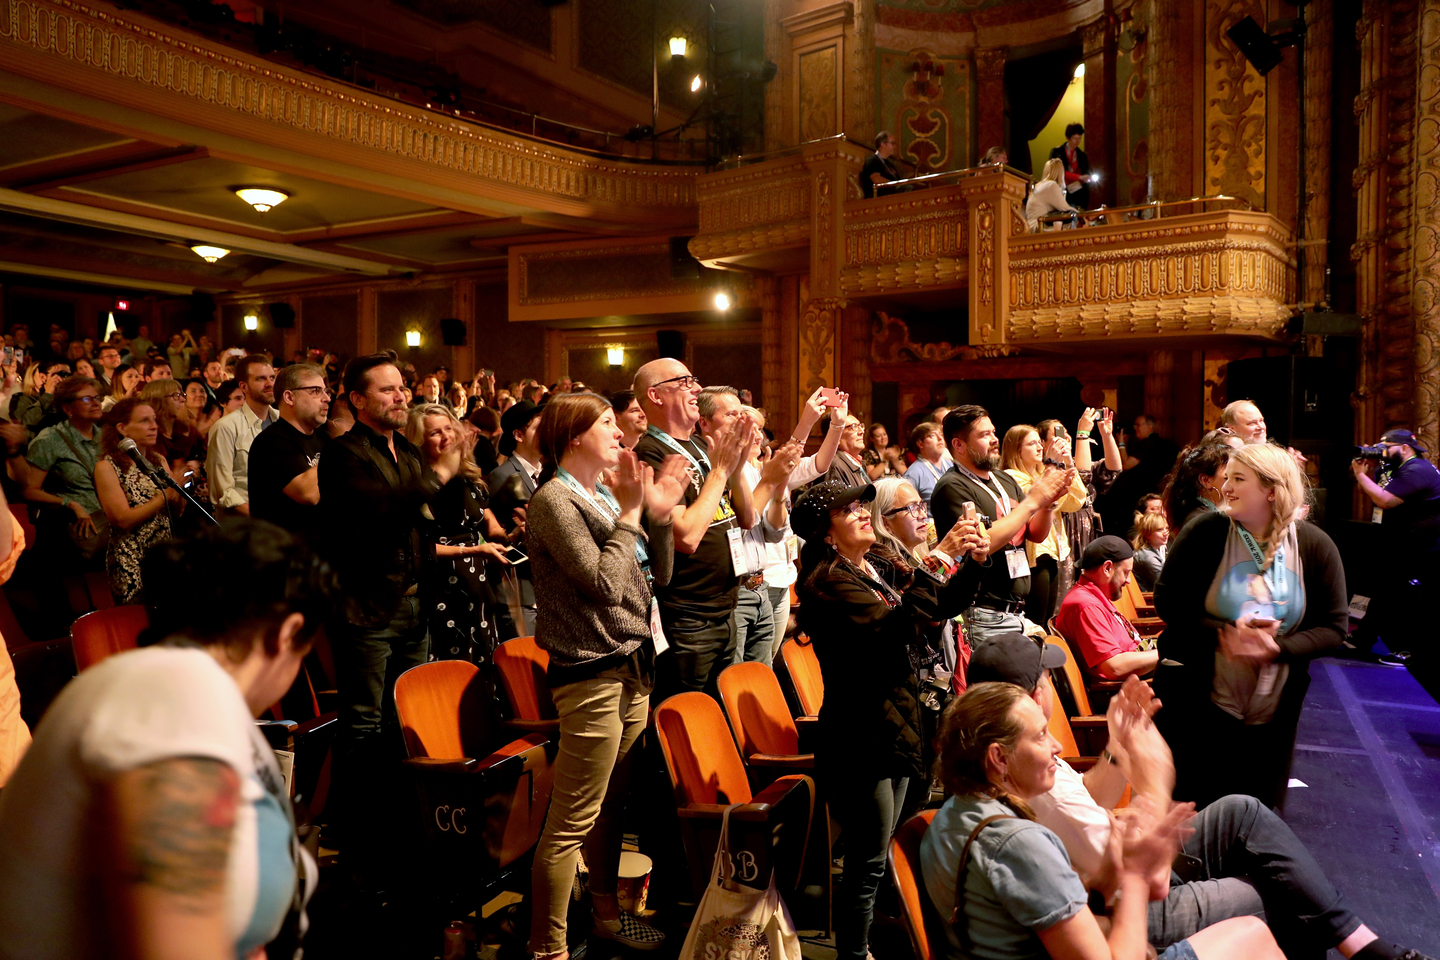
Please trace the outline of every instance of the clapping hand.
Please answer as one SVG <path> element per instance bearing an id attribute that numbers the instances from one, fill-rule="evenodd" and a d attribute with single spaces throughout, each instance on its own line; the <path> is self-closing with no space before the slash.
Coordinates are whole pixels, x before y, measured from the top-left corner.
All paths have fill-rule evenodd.
<path id="1" fill-rule="evenodd" d="M 803 448 L 798 441 L 792 440 L 772 449 L 769 459 L 762 464 L 760 472 L 760 483 L 767 483 L 775 488 L 784 488 L 790 475 L 798 464 Z"/>
<path id="2" fill-rule="evenodd" d="M 1174 804 L 1166 811 L 1162 812 L 1160 807 L 1148 797 L 1134 796 L 1130 805 L 1119 813 L 1116 825 L 1123 829 L 1122 844 L 1122 870 L 1127 873 L 1139 874 L 1149 881 L 1160 869 L 1170 867 L 1185 839 L 1195 831 L 1186 824 L 1194 817 L 1195 807 L 1193 803 Z"/>
<path id="3" fill-rule="evenodd" d="M 654 470 L 645 489 L 645 507 L 650 523 L 663 523 L 667 521 L 675 508 L 683 501 L 686 489 L 690 483 L 690 467 L 680 455 L 670 455 L 664 460 L 658 469 Z"/>
<path id="4" fill-rule="evenodd" d="M 754 444 L 754 435 L 753 424 L 749 416 L 743 414 L 725 423 L 713 434 L 707 435 L 705 439 L 709 447 L 709 456 L 716 470 L 728 479 L 745 460 L 750 449 Z"/>
<path id="5" fill-rule="evenodd" d="M 973 554 L 987 543 L 979 520 L 961 517 L 951 528 L 937 546 L 940 551 L 956 559 Z M 976 560 L 984 560 L 984 555 L 976 556 Z"/>
<path id="6" fill-rule="evenodd" d="M 620 508 L 620 520 L 638 526 L 640 511 L 645 502 L 646 471 L 650 469 L 648 465 L 640 462 L 634 452 L 629 450 L 621 450 L 619 456 L 619 462 L 613 470 L 614 483 L 612 490 Z"/>
<path id="7" fill-rule="evenodd" d="M 1272 621 L 1258 626 L 1254 620 L 1246 620 L 1243 624 L 1238 622 L 1220 627 L 1219 638 L 1221 652 L 1229 661 L 1258 665 L 1274 661 L 1281 652 L 1275 638 L 1280 626 L 1279 621 Z"/>

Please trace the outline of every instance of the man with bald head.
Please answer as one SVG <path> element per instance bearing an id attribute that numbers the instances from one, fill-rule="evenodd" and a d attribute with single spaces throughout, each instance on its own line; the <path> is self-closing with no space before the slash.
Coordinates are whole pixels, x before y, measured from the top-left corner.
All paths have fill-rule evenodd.
<path id="1" fill-rule="evenodd" d="M 1264 416 L 1255 404 L 1248 400 L 1238 400 L 1228 404 L 1222 411 L 1220 424 L 1228 427 L 1247 444 L 1267 442 L 1267 434 Z"/>
<path id="2" fill-rule="evenodd" d="M 748 492 L 738 477 L 754 435 L 747 416 L 720 425 L 708 441 L 694 435 L 700 419 L 700 383 L 679 360 L 664 358 L 643 365 L 637 372 L 632 389 L 648 421 L 647 433 L 635 444 L 637 458 L 658 468 L 670 457 L 682 456 L 691 470 L 684 502 L 673 510 L 674 566 L 669 582 L 656 590 L 662 629 L 671 649 L 657 659 L 655 701 L 678 692 L 702 691 L 718 697 L 716 682 L 720 670 L 731 663 L 736 644 L 735 609 L 745 557 L 740 542 L 743 528 L 754 522 Z M 732 495 L 738 500 L 746 523 L 742 526 Z"/>

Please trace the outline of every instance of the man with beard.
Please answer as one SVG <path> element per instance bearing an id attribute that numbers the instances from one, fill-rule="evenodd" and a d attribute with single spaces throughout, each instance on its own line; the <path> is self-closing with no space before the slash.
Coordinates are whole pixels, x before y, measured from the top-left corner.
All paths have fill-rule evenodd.
<path id="1" fill-rule="evenodd" d="M 268 358 L 261 355 L 249 355 L 236 362 L 236 379 L 243 398 L 240 408 L 222 417 L 211 429 L 208 436 L 207 474 L 212 503 L 223 513 L 249 515 L 248 473 L 249 451 L 256 437 L 279 418 L 274 406 L 276 373 Z"/>
<path id="2" fill-rule="evenodd" d="M 937 531 L 948 531 L 964 514 L 964 503 L 971 502 L 989 534 L 990 557 L 975 604 L 965 614 L 967 640 L 973 648 L 999 634 L 1025 632 L 1020 613 L 1030 589 L 1030 571 L 1024 541 L 1041 542 L 1047 538 L 1052 520 L 1052 508 L 1076 476 L 1074 470 L 1047 469 L 1032 485 L 1028 495 L 1022 492 L 1017 481 L 999 467 L 1000 441 L 986 409 L 975 405 L 964 405 L 953 408 L 945 417 L 942 429 L 954 466 L 936 482 L 929 506 Z"/>
<path id="3" fill-rule="evenodd" d="M 1055 618 L 1056 627 L 1066 639 L 1073 641 L 1090 672 L 1106 679 L 1118 680 L 1150 673 L 1158 665 L 1158 653 L 1152 638 L 1148 649 L 1131 624 L 1120 615 L 1112 602 L 1120 598 L 1131 577 L 1134 564 L 1134 549 L 1117 536 L 1101 536 L 1088 544 L 1080 559 L 1080 576 L 1073 588 L 1067 593 Z"/>
<path id="4" fill-rule="evenodd" d="M 327 540 L 326 551 L 351 602 L 330 630 L 337 673 L 340 731 L 335 760 L 336 797 L 345 799 L 343 818 L 349 863 L 365 886 L 384 876 L 391 837 L 382 829 L 398 801 L 387 766 L 399 758 L 400 739 L 394 704 L 394 683 L 403 672 L 428 660 L 427 605 L 419 592 L 426 552 L 417 527 L 422 510 L 460 470 L 461 445 L 453 445 L 431 469 L 402 434 L 407 418 L 402 374 L 388 354 L 375 354 L 351 360 L 344 371 L 343 388 L 356 417 L 353 428 L 328 444 L 318 470 L 321 516 Z"/>
<path id="5" fill-rule="evenodd" d="M 1380 440 L 1390 475 L 1382 487 L 1370 475 L 1372 460 L 1354 459 L 1351 470 L 1360 488 L 1374 504 L 1372 520 L 1380 525 L 1384 548 L 1378 588 L 1374 592 L 1358 633 L 1370 644 L 1381 638 L 1392 652 L 1406 660 L 1417 636 L 1413 612 L 1423 607 L 1422 590 L 1440 585 L 1440 471 L 1422 455 L 1426 452 L 1420 440 L 1408 429 L 1391 429 Z"/>
<path id="6" fill-rule="evenodd" d="M 285 529 L 310 539 L 318 532 L 319 493 L 318 464 L 327 435 L 321 428 L 327 421 L 331 397 L 325 385 L 323 368 L 315 364 L 297 363 L 283 368 L 277 376 L 275 390 L 279 403 L 279 421 L 256 438 L 250 450 L 249 477 L 252 516 L 273 522 Z"/>

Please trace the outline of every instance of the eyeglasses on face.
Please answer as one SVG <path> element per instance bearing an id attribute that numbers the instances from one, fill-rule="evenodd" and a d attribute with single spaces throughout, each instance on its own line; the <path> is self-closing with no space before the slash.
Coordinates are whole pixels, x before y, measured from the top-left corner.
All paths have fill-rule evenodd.
<path id="1" fill-rule="evenodd" d="M 855 501 L 843 507 L 840 511 L 843 516 L 848 517 L 857 516 L 863 514 L 869 516 L 869 504 L 859 501 Z"/>
<path id="2" fill-rule="evenodd" d="M 327 398 L 332 396 L 327 387 L 320 385 L 314 385 L 312 386 L 307 386 L 291 388 L 290 392 L 300 392 L 302 391 L 311 392 L 318 396 L 323 396 Z"/>
<path id="3" fill-rule="evenodd" d="M 102 403 L 102 399 L 97 395 L 85 395 L 73 398 L 73 402 L 89 406 L 90 405 Z"/>
<path id="4" fill-rule="evenodd" d="M 701 385 L 697 377 L 688 374 L 685 375 L 661 381 L 655 384 L 656 387 L 672 384 L 678 385 L 680 389 L 687 390 L 693 389 Z"/>
<path id="5" fill-rule="evenodd" d="M 884 517 L 893 517 L 904 512 L 914 519 L 919 520 L 928 518 L 928 506 L 922 501 L 917 501 L 904 506 L 893 508 L 884 513 Z"/>

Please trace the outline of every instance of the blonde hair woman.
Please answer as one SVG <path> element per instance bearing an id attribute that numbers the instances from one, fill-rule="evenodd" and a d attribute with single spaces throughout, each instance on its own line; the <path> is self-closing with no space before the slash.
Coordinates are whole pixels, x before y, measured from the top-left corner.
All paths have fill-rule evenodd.
<path id="1" fill-rule="evenodd" d="M 1135 549 L 1134 576 L 1141 589 L 1152 592 L 1166 558 L 1170 531 L 1165 514 L 1145 513 L 1138 518 L 1132 531 L 1131 546 Z"/>
<path id="2" fill-rule="evenodd" d="M 1307 488 L 1299 466 L 1285 449 L 1256 443 L 1232 451 L 1221 490 L 1228 512 L 1203 515 L 1189 522 L 1170 547 L 1155 593 L 1156 611 L 1169 625 L 1158 641 L 1161 660 L 1178 663 L 1157 672 L 1155 688 L 1168 705 L 1158 721 L 1174 751 L 1178 778 L 1175 797 L 1203 804 L 1232 792 L 1254 796 L 1268 806 L 1279 806 L 1285 795 L 1300 710 L 1309 684 L 1308 660 L 1340 646 L 1348 628 L 1348 596 L 1342 562 L 1333 541 L 1317 526 L 1299 519 Z"/>
<path id="3" fill-rule="evenodd" d="M 1079 212 L 1067 201 L 1064 182 L 1064 162 L 1057 157 L 1047 161 L 1026 202 L 1025 213 L 1030 232 L 1039 232 L 1042 228 L 1039 217 L 1057 213 Z M 1043 229 L 1059 229 L 1060 223 L 1043 225 Z"/>
<path id="4" fill-rule="evenodd" d="M 1074 563 L 1067 531 L 1059 515 L 1077 512 L 1085 505 L 1088 493 L 1077 472 L 1063 496 L 1055 503 L 1049 532 L 1044 540 L 1036 542 L 1027 541 L 1025 546 L 1030 567 L 1030 588 L 1025 607 L 1025 617 L 1044 627 L 1057 608 L 1061 568 Z M 1070 467 L 1074 465 L 1066 438 L 1057 435 L 1047 448 L 1037 428 L 1028 424 L 1018 424 L 1008 430 L 1002 443 L 1002 466 L 1018 483 L 1023 493 L 1027 495 L 1035 480 L 1044 473 L 1046 457 Z"/>

